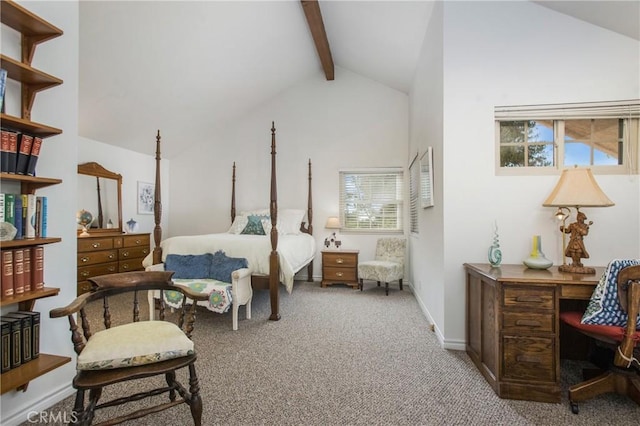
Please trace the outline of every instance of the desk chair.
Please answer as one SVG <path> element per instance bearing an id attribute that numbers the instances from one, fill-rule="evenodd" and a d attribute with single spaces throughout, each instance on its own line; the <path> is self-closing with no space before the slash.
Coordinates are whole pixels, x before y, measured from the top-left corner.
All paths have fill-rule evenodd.
<path id="1" fill-rule="evenodd" d="M 620 307 L 628 316 L 626 326 L 591 324 L 582 324 L 583 312 L 565 312 L 560 314 L 560 319 L 584 334 L 612 347 L 615 351 L 613 365 L 605 372 L 596 377 L 570 387 L 569 392 L 569 397 L 572 413 L 579 414 L 578 402 L 584 401 L 605 393 L 614 392 L 628 396 L 640 406 L 640 355 L 634 353 L 640 341 L 640 330 L 637 330 L 637 318 L 640 311 L 640 265 L 623 267 L 617 275 L 617 294 Z"/>
<path id="2" fill-rule="evenodd" d="M 79 296 L 67 306 L 49 311 L 52 318 L 67 316 L 70 326 L 72 343 L 77 354 L 77 372 L 72 383 L 76 391 L 74 425 L 90 425 L 93 421 L 96 410 L 140 400 L 165 393 L 169 396 L 168 401 L 137 410 L 99 424 L 115 424 L 164 410 L 183 403 L 189 405 L 195 426 L 201 425 L 202 405 L 195 367 L 196 355 L 191 337 L 194 326 L 196 305 L 182 304 L 182 309 L 172 317 L 175 322 L 165 320 L 164 302 L 160 305 L 159 321 L 140 321 L 139 298 L 144 300 L 146 291 L 176 291 L 195 301 L 206 297 L 187 288 L 173 285 L 171 279 L 173 272 L 128 272 L 91 278 L 92 290 Z M 167 386 L 132 395 L 126 395 L 98 404 L 104 387 L 132 380 L 140 380 L 164 374 Z M 108 297 L 128 293 L 132 298 L 132 321 L 121 325 L 113 326 Z M 104 330 L 92 332 L 86 308 L 88 303 L 102 298 Z M 185 367 L 189 370 L 189 390 L 176 380 L 176 371 Z M 88 404 L 85 408 L 85 391 L 89 391 Z M 79 313 L 80 328 L 75 319 L 75 313 Z M 119 296 L 118 303 L 124 303 Z M 176 400 L 176 392 L 181 396 Z M 120 386 L 119 391 L 127 388 Z"/>
<path id="3" fill-rule="evenodd" d="M 376 280 L 379 287 L 382 281 L 385 283 L 385 294 L 389 295 L 389 283 L 398 280 L 400 290 L 403 290 L 403 282 L 406 246 L 406 239 L 391 237 L 389 238 L 381 238 L 377 240 L 375 256 L 374 260 L 359 262 L 358 267 L 359 287 L 362 292 L 364 280 Z"/>

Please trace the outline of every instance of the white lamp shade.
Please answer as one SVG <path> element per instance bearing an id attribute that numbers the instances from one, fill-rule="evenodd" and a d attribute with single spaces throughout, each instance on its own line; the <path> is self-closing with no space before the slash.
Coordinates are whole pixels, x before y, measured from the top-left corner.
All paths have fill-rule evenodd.
<path id="1" fill-rule="evenodd" d="M 325 228 L 330 229 L 340 229 L 341 227 L 340 221 L 338 217 L 328 217 L 325 227 Z"/>
<path id="2" fill-rule="evenodd" d="M 604 207 L 613 206 L 614 204 L 606 195 L 598 185 L 589 168 L 575 168 L 563 170 L 560 179 L 551 193 L 544 202 L 542 206 L 551 207 L 571 206 L 574 207 Z"/>

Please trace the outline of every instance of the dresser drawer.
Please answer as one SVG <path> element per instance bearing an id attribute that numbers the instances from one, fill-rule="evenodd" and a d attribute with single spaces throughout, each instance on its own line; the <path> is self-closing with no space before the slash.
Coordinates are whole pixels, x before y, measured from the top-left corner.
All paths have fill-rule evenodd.
<path id="1" fill-rule="evenodd" d="M 502 329 L 507 332 L 513 333 L 518 332 L 532 332 L 555 333 L 555 316 L 551 313 L 546 313 L 528 312 L 524 313 L 518 312 L 503 312 L 503 322 Z"/>
<path id="2" fill-rule="evenodd" d="M 108 263 L 83 267 L 78 267 L 78 274 L 77 281 L 79 282 L 95 276 L 117 273 L 118 271 L 118 262 L 112 262 Z"/>
<path id="3" fill-rule="evenodd" d="M 78 246 L 77 248 L 78 252 L 88 252 L 93 251 L 106 250 L 114 248 L 113 242 L 113 238 L 87 239 L 78 238 Z"/>
<path id="4" fill-rule="evenodd" d="M 138 258 L 140 259 L 133 259 L 125 261 L 120 261 L 119 264 L 119 268 L 118 272 L 127 272 L 139 270 L 143 270 L 144 269 L 142 265 L 142 259 Z"/>
<path id="5" fill-rule="evenodd" d="M 90 282 L 88 281 L 81 281 L 77 283 L 77 295 L 79 295 L 83 293 L 85 293 L 91 290 L 92 286 Z"/>
<path id="6" fill-rule="evenodd" d="M 505 307 L 514 307 L 518 309 L 528 308 L 533 309 L 544 309 L 553 310 L 555 307 L 555 290 L 551 287 L 541 287 L 509 286 L 504 286 L 503 301 Z"/>
<path id="7" fill-rule="evenodd" d="M 144 246 L 148 247 L 150 243 L 150 235 L 130 235 L 123 237 L 123 247 L 127 248 L 128 247 L 137 247 Z"/>
<path id="8" fill-rule="evenodd" d="M 337 281 L 341 280 L 348 281 L 356 281 L 356 271 L 353 269 L 329 267 L 324 267 L 323 270 L 324 280 L 332 280 Z"/>
<path id="9" fill-rule="evenodd" d="M 80 253 L 77 256 L 77 262 L 79 267 L 91 265 L 99 263 L 105 263 L 109 262 L 116 261 L 118 257 L 118 253 L 117 250 L 109 250 L 105 251 L 100 251 Z"/>
<path id="10" fill-rule="evenodd" d="M 324 252 L 323 255 L 323 266 L 328 267 L 355 267 L 357 264 L 357 254 L 349 253 L 328 253 Z"/>
<path id="11" fill-rule="evenodd" d="M 142 258 L 146 257 L 149 253 L 149 247 L 133 247 L 131 248 L 124 248 L 119 250 L 119 254 L 118 257 L 120 261 L 124 260 L 138 258 Z"/>
<path id="12" fill-rule="evenodd" d="M 534 337 L 512 336 L 503 336 L 503 366 L 502 370 L 504 379 L 513 379 L 531 381 L 552 382 L 556 382 L 555 349 L 554 338 L 540 338 Z"/>

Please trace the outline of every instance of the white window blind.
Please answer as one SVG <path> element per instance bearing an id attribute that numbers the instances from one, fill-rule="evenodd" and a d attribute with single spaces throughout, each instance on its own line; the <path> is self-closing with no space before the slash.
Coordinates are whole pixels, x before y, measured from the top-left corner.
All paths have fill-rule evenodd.
<path id="1" fill-rule="evenodd" d="M 594 102 L 554 104 L 511 106 L 496 106 L 494 110 L 496 120 L 546 120 L 586 119 L 607 118 L 640 118 L 640 99 L 633 100 Z"/>
<path id="2" fill-rule="evenodd" d="M 358 171 L 340 171 L 340 212 L 343 229 L 351 231 L 402 231 L 403 203 L 403 173 L 401 168 Z"/>
<path id="3" fill-rule="evenodd" d="M 420 165 L 417 159 L 418 155 L 416 153 L 416 156 L 409 166 L 410 176 L 410 215 L 409 213 L 410 221 L 410 232 L 417 234 L 419 232 L 418 223 L 418 202 L 419 192 L 420 170 Z"/>

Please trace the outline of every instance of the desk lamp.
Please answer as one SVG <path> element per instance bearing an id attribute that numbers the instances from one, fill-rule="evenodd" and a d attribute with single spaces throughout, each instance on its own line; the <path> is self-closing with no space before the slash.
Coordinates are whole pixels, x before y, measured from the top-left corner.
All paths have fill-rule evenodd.
<path id="1" fill-rule="evenodd" d="M 559 271 L 564 272 L 583 274 L 595 274 L 594 268 L 584 266 L 581 261 L 582 258 L 590 258 L 583 241 L 588 232 L 592 221 L 585 223 L 587 217 L 579 208 L 584 207 L 606 207 L 615 205 L 604 193 L 599 186 L 589 168 L 575 168 L 563 170 L 559 180 L 552 192 L 542 204 L 546 207 L 559 207 L 555 215 L 563 222 L 559 229 L 563 233 L 563 265 L 559 266 Z M 572 207 L 576 209 L 576 221 L 566 226 L 565 223 Z M 570 234 L 569 242 L 565 247 L 564 240 L 565 234 Z M 571 265 L 567 265 L 564 257 L 569 257 L 573 260 Z"/>
<path id="2" fill-rule="evenodd" d="M 325 238 L 325 245 L 328 249 L 333 243 L 336 249 L 340 247 L 341 243 L 337 238 L 336 231 L 334 231 L 329 237 Z M 340 229 L 341 227 L 340 221 L 338 217 L 328 217 L 325 228 L 330 229 Z"/>

